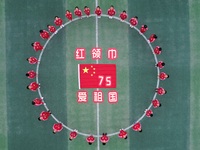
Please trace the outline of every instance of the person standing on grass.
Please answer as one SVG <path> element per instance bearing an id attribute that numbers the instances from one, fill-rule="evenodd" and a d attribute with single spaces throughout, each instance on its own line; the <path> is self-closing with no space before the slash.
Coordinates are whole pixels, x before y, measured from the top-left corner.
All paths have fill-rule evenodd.
<path id="1" fill-rule="evenodd" d="M 142 127 L 140 122 L 138 122 L 136 123 L 132 126 L 132 128 L 134 131 L 142 132 Z"/>
<path id="2" fill-rule="evenodd" d="M 44 30 L 40 30 L 39 33 L 40 31 L 40 37 L 43 39 L 48 39 L 50 36 L 48 31 Z"/>
<path id="3" fill-rule="evenodd" d="M 65 17 L 70 21 L 72 21 L 73 17 L 71 12 L 68 10 L 66 10 Z"/>
<path id="4" fill-rule="evenodd" d="M 95 140 L 95 139 L 93 135 L 91 135 L 87 137 L 86 140 L 90 146 L 91 145 L 92 145 L 93 142 L 94 144 Z"/>
<path id="5" fill-rule="evenodd" d="M 84 12 L 87 16 L 88 18 L 90 15 L 90 8 L 86 6 L 84 8 Z"/>
<path id="6" fill-rule="evenodd" d="M 40 114 L 40 117 L 37 119 L 40 121 L 44 121 L 48 120 L 48 119 L 51 114 L 50 110 L 46 111 L 42 111 Z"/>
<path id="7" fill-rule="evenodd" d="M 39 51 L 43 50 L 43 46 L 39 43 L 41 42 L 35 42 L 31 44 L 31 45 L 36 52 Z"/>
<path id="8" fill-rule="evenodd" d="M 153 117 L 153 111 L 150 109 L 146 109 L 145 111 L 145 115 L 148 117 Z"/>
<path id="9" fill-rule="evenodd" d="M 55 25 L 57 26 L 64 27 L 62 19 L 57 16 L 55 16 L 54 21 Z"/>
<path id="10" fill-rule="evenodd" d="M 138 17 L 136 16 L 130 19 L 130 26 L 132 29 L 135 25 L 136 27 L 138 23 Z"/>
<path id="11" fill-rule="evenodd" d="M 106 145 L 107 142 L 108 144 L 109 138 L 107 135 L 107 133 L 103 133 L 101 137 L 100 136 L 100 140 L 104 146 L 105 145 Z"/>
<path id="12" fill-rule="evenodd" d="M 74 10 L 74 13 L 76 16 L 81 18 L 82 16 L 82 12 L 77 5 Z"/>
<path id="13" fill-rule="evenodd" d="M 163 61 L 158 61 L 158 64 L 157 62 L 156 67 L 158 67 L 160 69 L 164 68 L 165 64 Z"/>
<path id="14" fill-rule="evenodd" d="M 76 138 L 78 134 L 77 133 L 78 131 L 76 129 L 74 130 L 71 132 L 70 131 L 69 140 L 71 141 Z"/>
<path id="15" fill-rule="evenodd" d="M 148 42 L 149 40 L 149 43 L 153 43 L 157 38 L 157 35 L 156 34 L 152 34 L 149 38 Z"/>
<path id="16" fill-rule="evenodd" d="M 28 89 L 32 91 L 36 91 L 40 86 L 41 85 L 36 82 L 32 82 L 27 86 L 27 90 Z"/>
<path id="17" fill-rule="evenodd" d="M 101 17 L 102 11 L 100 7 L 101 6 L 97 6 L 95 10 L 95 13 L 98 17 L 99 19 Z"/>
<path id="18" fill-rule="evenodd" d="M 120 17 L 122 22 L 126 19 L 127 19 L 128 15 L 127 17 L 127 14 L 125 10 L 124 11 L 120 13 Z"/>
<path id="19" fill-rule="evenodd" d="M 119 138 L 126 139 L 128 138 L 128 134 L 127 133 L 124 129 L 120 129 L 118 136 Z"/>
<path id="20" fill-rule="evenodd" d="M 152 104 L 154 108 L 162 107 L 161 106 L 161 104 L 158 99 L 154 99 L 153 101 L 152 99 Z"/>
<path id="21" fill-rule="evenodd" d="M 32 101 L 32 105 L 39 106 L 44 104 L 43 99 L 44 98 L 36 98 Z"/>
<path id="22" fill-rule="evenodd" d="M 34 79 L 36 76 L 36 72 L 33 70 L 31 70 L 27 72 L 26 75 L 29 79 Z"/>
<path id="23" fill-rule="evenodd" d="M 160 80 L 164 80 L 170 77 L 169 76 L 169 75 L 164 72 L 162 72 L 159 74 L 159 78 Z"/>
<path id="24" fill-rule="evenodd" d="M 141 34 L 142 33 L 144 33 L 148 30 L 148 26 L 146 25 L 142 25 L 140 29 Z"/>
<path id="25" fill-rule="evenodd" d="M 156 88 L 155 92 L 156 91 L 158 95 L 163 95 L 167 93 L 167 92 L 164 88 L 160 87 L 158 88 Z"/>
<path id="26" fill-rule="evenodd" d="M 53 126 L 53 133 L 55 134 L 59 132 L 63 129 L 63 127 L 62 123 L 55 123 Z"/>
<path id="27" fill-rule="evenodd" d="M 112 18 L 116 13 L 116 12 L 113 5 L 111 5 L 107 12 L 107 14 L 108 14 L 110 19 L 112 19 Z"/>
<path id="28" fill-rule="evenodd" d="M 48 31 L 52 33 L 56 32 L 56 30 L 55 26 L 51 25 L 47 25 Z"/>
<path id="29" fill-rule="evenodd" d="M 154 53 L 157 55 L 160 55 L 162 51 L 162 48 L 158 46 L 157 45 L 154 49 Z"/>

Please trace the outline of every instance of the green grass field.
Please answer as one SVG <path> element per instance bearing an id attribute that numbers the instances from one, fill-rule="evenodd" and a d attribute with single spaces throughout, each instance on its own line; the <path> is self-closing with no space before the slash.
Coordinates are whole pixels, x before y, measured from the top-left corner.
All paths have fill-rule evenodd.
<path id="1" fill-rule="evenodd" d="M 198 35 L 200 31 L 198 27 L 200 20 L 198 16 L 200 12 L 198 0 L 174 0 L 163 1 L 155 0 L 151 1 L 121 0 L 116 1 L 112 0 L 108 1 L 99 0 L 95 1 L 83 0 L 50 1 L 46 0 L 40 1 L 22 0 L 18 1 L 8 0 L 0 0 L 0 29 L 1 33 L 0 40 L 0 81 L 0 150 L 70 150 L 193 150 L 200 150 L 199 111 L 199 76 L 200 72 L 199 65 Z M 39 41 L 44 45 L 46 41 L 41 39 L 39 35 L 39 29 L 46 29 L 47 24 L 53 24 L 54 16 L 60 16 L 66 23 L 65 12 L 68 8 L 72 13 L 76 5 L 83 9 L 85 5 L 91 8 L 91 14 L 95 11 L 96 1 L 100 5 L 105 15 L 109 6 L 114 4 L 118 17 L 121 11 L 126 10 L 129 17 L 138 16 L 139 20 L 138 29 L 143 24 L 148 24 L 149 30 L 144 34 L 147 38 L 153 33 L 157 34 L 158 38 L 152 46 L 160 45 L 164 50 L 157 60 L 163 60 L 166 64 L 165 68 L 161 70 L 169 74 L 170 78 L 159 83 L 169 92 L 165 95 L 156 97 L 162 102 L 162 107 L 153 110 L 154 118 L 143 117 L 142 123 L 143 133 L 136 132 L 131 129 L 127 130 L 128 134 L 128 140 L 119 139 L 116 135 L 110 137 L 110 141 L 104 146 L 96 139 L 95 143 L 90 146 L 86 141 L 84 136 L 80 135 L 73 141 L 68 140 L 70 132 L 66 129 L 57 134 L 52 134 L 52 125 L 56 122 L 51 116 L 48 121 L 41 122 L 37 120 L 41 111 L 45 110 L 44 106 L 36 107 L 31 105 L 32 99 L 39 97 L 38 93 L 26 90 L 26 86 L 33 81 L 24 77 L 27 71 L 36 69 L 36 65 L 31 65 L 25 60 L 30 56 L 39 57 L 40 52 L 35 52 L 31 46 L 32 42 Z M 150 48 L 144 38 L 126 24 L 114 19 L 110 19 L 106 17 L 101 17 L 96 25 L 96 17 L 78 19 L 59 31 L 49 42 L 42 56 L 38 75 L 41 86 L 40 90 L 48 107 L 57 119 L 72 129 L 76 129 L 81 133 L 98 135 L 104 132 L 111 134 L 129 126 L 139 119 L 152 100 L 157 79 L 157 72 L 154 66 L 155 62 Z M 107 100 L 107 93 L 110 89 L 103 89 L 105 102 L 96 106 L 92 101 L 92 89 L 88 89 L 89 99 L 88 104 L 78 104 L 76 100 L 76 93 L 79 89 L 77 65 L 81 63 L 98 63 L 91 58 L 90 50 L 97 45 L 96 38 L 98 36 L 98 45 L 103 49 L 103 59 L 99 63 L 115 63 L 117 67 L 117 88 L 112 90 L 117 90 L 119 95 L 119 103 L 110 105 Z M 74 61 L 74 52 L 77 47 L 85 47 L 87 54 L 85 61 Z M 119 57 L 116 61 L 111 61 L 106 58 L 106 50 L 111 47 L 117 48 Z"/>

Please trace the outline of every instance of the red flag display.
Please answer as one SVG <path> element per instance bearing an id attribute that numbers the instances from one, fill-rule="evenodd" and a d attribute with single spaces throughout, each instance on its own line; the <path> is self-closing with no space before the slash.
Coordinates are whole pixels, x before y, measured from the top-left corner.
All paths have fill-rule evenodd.
<path id="1" fill-rule="evenodd" d="M 84 88 L 116 88 L 116 64 L 78 64 L 78 75 L 79 85 L 79 89 Z"/>

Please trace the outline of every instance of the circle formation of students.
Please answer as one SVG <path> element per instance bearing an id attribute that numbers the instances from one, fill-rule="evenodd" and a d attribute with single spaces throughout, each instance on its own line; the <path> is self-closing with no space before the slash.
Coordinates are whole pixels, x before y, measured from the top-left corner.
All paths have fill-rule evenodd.
<path id="1" fill-rule="evenodd" d="M 63 21 L 60 17 L 56 16 L 55 15 L 54 21 L 54 25 L 47 25 L 47 29 L 46 30 L 44 29 L 39 31 L 40 37 L 44 40 L 48 40 L 52 34 L 57 34 L 57 29 L 60 28 L 64 28 Z M 106 133 L 102 133 L 102 135 L 96 135 L 96 136 L 92 134 L 87 136 L 86 138 L 86 142 L 90 145 L 95 142 L 95 137 L 99 137 L 100 141 L 104 146 L 109 140 L 110 136 Z M 161 107 L 161 104 L 159 100 L 155 98 L 151 102 L 149 109 L 146 109 L 144 113 L 146 117 L 153 117 L 153 110 L 150 108 L 157 108 Z M 46 121 L 52 115 L 50 110 L 46 110 L 41 112 L 38 118 L 39 121 Z M 52 125 L 53 131 L 51 131 L 55 134 L 59 132 L 63 129 L 64 124 L 60 121 L 56 121 L 56 123 Z M 36 99 L 32 100 L 32 105 L 37 106 L 45 105 L 46 107 L 46 104 L 42 96 L 38 97 L 40 98 L 34 98 Z M 36 91 L 40 88 L 40 84 L 36 81 L 30 83 L 26 88 L 32 91 Z M 44 49 L 43 45 L 38 41 L 35 42 L 31 44 L 31 45 L 36 52 L 41 51 L 45 50 Z M 142 127 L 141 120 L 132 124 L 131 127 L 134 131 L 138 132 L 142 132 Z M 127 139 L 128 137 L 127 129 L 121 129 L 116 133 L 118 133 L 118 137 L 122 139 Z M 107 15 L 111 20 L 116 14 L 116 12 L 114 6 L 110 6 L 110 7 L 107 11 Z M 131 28 L 135 28 L 138 24 L 138 17 L 136 16 L 131 18 L 130 17 L 129 24 Z M 78 130 L 75 129 L 70 132 L 69 136 L 69 140 L 71 141 L 77 137 L 79 133 Z M 33 79 L 37 77 L 37 72 L 33 70 L 31 70 L 26 73 L 26 75 L 29 79 Z M 162 87 L 157 87 L 155 90 L 155 94 L 162 95 L 166 94 L 168 92 Z M 74 11 L 74 15 L 79 18 L 81 19 L 83 15 L 82 10 L 78 8 L 80 7 L 75 7 Z M 35 64 L 39 65 L 39 59 L 35 57 L 32 56 L 26 59 L 31 64 Z M 158 78 L 160 80 L 164 80 L 170 77 L 167 73 L 159 71 Z M 120 21 L 125 22 L 128 17 L 128 16 L 125 10 L 119 14 Z M 73 21 L 73 13 L 68 10 L 66 10 L 65 16 L 68 20 L 69 21 Z M 150 34 L 152 35 L 148 38 L 148 43 L 150 44 L 156 41 L 158 35 L 154 34 Z M 154 55 L 159 55 L 162 53 L 162 49 L 160 46 L 156 46 L 153 50 Z M 97 6 L 94 12 L 97 17 L 100 18 L 102 14 L 102 10 L 101 10 L 100 6 Z M 159 61 L 154 65 L 160 70 L 164 68 L 165 64 L 163 61 Z M 148 29 L 148 26 L 144 24 L 144 25 L 141 26 L 139 30 L 140 34 L 144 34 Z M 90 17 L 91 13 L 90 8 L 86 6 L 84 8 L 84 12 L 87 17 Z"/>

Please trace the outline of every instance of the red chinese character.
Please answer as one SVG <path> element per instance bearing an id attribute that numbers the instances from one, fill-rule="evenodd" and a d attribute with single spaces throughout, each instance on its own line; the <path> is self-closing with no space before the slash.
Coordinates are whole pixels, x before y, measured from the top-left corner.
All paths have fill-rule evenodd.
<path id="1" fill-rule="evenodd" d="M 87 103 L 88 101 L 88 92 L 86 91 L 81 90 L 77 92 L 77 102 L 80 103 Z"/>
<path id="2" fill-rule="evenodd" d="M 109 91 L 108 94 L 108 102 L 111 103 L 117 103 L 118 101 L 118 92 L 116 91 Z"/>
<path id="3" fill-rule="evenodd" d="M 75 59 L 78 60 L 85 60 L 86 58 L 86 52 L 85 48 L 76 48 L 74 55 L 75 55 Z"/>
<path id="4" fill-rule="evenodd" d="M 94 91 L 93 92 L 93 102 L 96 103 L 100 103 L 104 102 L 103 96 L 103 92 L 98 90 Z"/>
<path id="5" fill-rule="evenodd" d="M 102 59 L 102 48 L 93 48 L 91 51 L 91 55 L 93 60 L 97 60 Z"/>
<path id="6" fill-rule="evenodd" d="M 107 57 L 109 60 L 113 60 L 117 59 L 118 55 L 118 52 L 116 48 L 109 48 L 107 51 Z"/>

